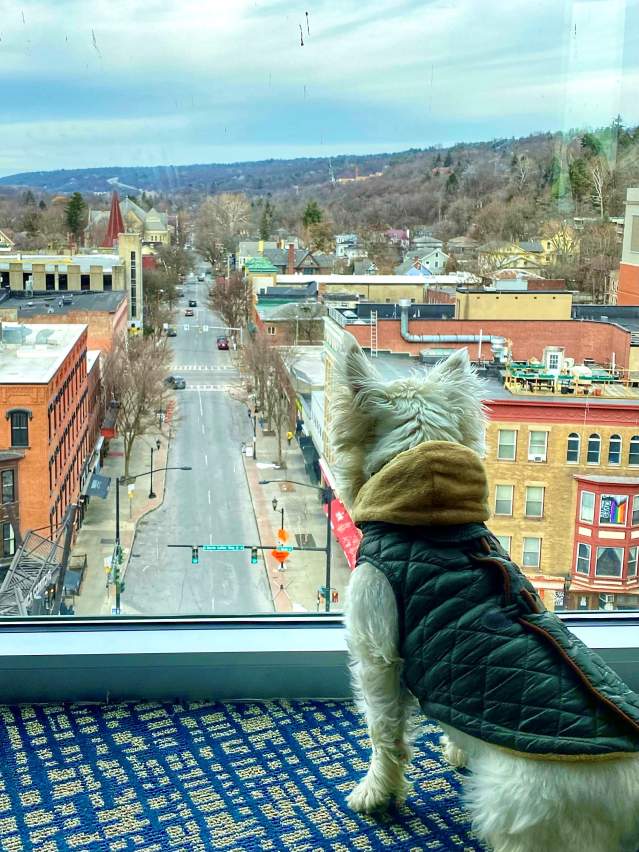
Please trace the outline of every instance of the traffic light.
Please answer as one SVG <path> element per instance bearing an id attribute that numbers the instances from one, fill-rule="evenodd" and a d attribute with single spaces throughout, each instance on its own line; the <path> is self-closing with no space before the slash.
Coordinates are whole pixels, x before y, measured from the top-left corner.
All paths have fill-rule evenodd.
<path id="1" fill-rule="evenodd" d="M 199 564 L 199 550 L 197 546 L 193 546 L 192 549 L 192 564 L 196 565 Z"/>
<path id="2" fill-rule="evenodd" d="M 252 547 L 251 550 L 251 564 L 257 564 L 258 562 L 258 550 L 256 547 Z"/>

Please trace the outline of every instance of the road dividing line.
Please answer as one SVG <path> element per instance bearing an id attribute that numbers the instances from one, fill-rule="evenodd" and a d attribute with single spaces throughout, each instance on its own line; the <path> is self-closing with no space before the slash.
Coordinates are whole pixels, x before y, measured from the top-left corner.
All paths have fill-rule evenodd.
<path id="1" fill-rule="evenodd" d="M 208 491 L 208 500 L 209 506 L 211 503 L 211 493 L 209 489 Z"/>
<path id="2" fill-rule="evenodd" d="M 212 544 L 212 533 L 210 533 L 209 536 L 209 544 Z"/>
<path id="3" fill-rule="evenodd" d="M 202 399 L 199 387 L 198 390 L 199 402 L 200 412 L 200 416 L 203 417 L 203 412 Z"/>
<path id="4" fill-rule="evenodd" d="M 204 456 L 205 462 L 205 466 L 208 466 L 208 457 L 206 453 Z"/>
<path id="5" fill-rule="evenodd" d="M 203 422 L 201 425 L 202 432 L 203 436 L 205 434 L 205 430 Z"/>

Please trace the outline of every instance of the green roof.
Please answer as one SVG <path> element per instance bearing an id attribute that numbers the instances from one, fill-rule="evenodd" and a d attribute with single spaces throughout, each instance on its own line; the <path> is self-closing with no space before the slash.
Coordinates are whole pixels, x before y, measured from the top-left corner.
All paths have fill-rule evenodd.
<path id="1" fill-rule="evenodd" d="M 267 258 L 260 256 L 256 257 L 251 257 L 246 259 L 245 263 L 245 267 L 248 272 L 255 273 L 277 273 L 277 268 Z"/>

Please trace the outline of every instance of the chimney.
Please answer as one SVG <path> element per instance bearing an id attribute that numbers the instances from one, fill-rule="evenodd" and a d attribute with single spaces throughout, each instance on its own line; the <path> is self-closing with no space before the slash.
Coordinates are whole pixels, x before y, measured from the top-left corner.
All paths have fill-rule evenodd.
<path id="1" fill-rule="evenodd" d="M 287 274 L 291 275 L 295 273 L 295 259 L 296 261 L 295 252 L 295 247 L 293 243 L 289 243 L 288 248 Z"/>

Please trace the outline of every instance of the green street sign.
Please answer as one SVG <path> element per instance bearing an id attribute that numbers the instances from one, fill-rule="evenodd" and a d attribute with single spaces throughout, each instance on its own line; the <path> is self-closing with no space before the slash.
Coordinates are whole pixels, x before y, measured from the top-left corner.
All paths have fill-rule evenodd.
<path id="1" fill-rule="evenodd" d="M 295 551 L 293 546 L 289 546 L 278 544 L 275 548 L 275 550 L 280 551 L 291 552 Z"/>
<path id="2" fill-rule="evenodd" d="M 208 551 L 241 551 L 245 550 L 244 545 L 238 544 L 231 545 L 203 545 L 201 550 Z"/>

